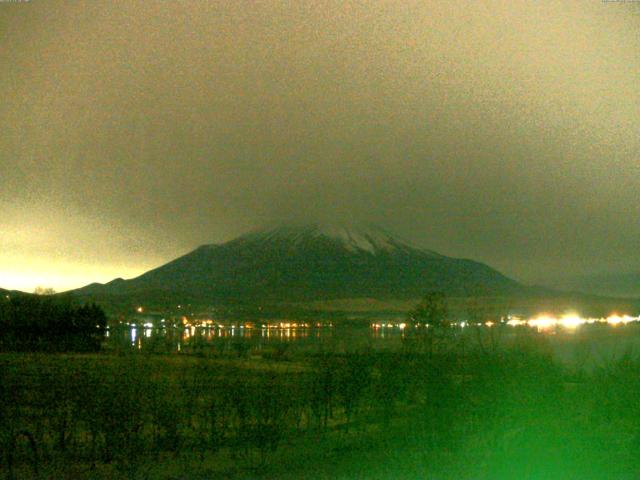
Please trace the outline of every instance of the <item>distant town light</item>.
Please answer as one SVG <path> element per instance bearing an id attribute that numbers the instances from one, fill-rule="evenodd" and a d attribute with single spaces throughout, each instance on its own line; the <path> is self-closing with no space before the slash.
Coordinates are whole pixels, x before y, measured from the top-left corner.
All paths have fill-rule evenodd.
<path id="1" fill-rule="evenodd" d="M 566 315 L 561 318 L 559 322 L 563 327 L 570 329 L 574 329 L 586 322 L 585 320 L 576 315 L 570 315 Z"/>
<path id="2" fill-rule="evenodd" d="M 606 319 L 607 323 L 614 325 L 621 323 L 621 318 L 620 316 L 613 314 L 615 315 L 611 315 Z"/>
<path id="3" fill-rule="evenodd" d="M 558 321 L 554 318 L 549 316 L 543 315 L 536 318 L 528 320 L 528 325 L 536 328 L 539 330 L 543 330 L 548 329 L 555 326 Z"/>
<path id="4" fill-rule="evenodd" d="M 138 306 L 136 310 L 139 313 L 143 313 L 144 310 L 142 306 Z"/>

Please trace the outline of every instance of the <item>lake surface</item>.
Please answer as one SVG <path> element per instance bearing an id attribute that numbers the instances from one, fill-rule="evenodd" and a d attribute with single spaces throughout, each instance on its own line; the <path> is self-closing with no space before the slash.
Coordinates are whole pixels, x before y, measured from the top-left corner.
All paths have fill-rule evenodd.
<path id="1" fill-rule="evenodd" d="M 318 326 L 307 324 L 294 326 L 285 324 L 268 327 L 236 325 L 222 328 L 216 326 L 202 327 L 170 327 L 162 328 L 141 325 L 112 327 L 108 332 L 106 345 L 108 349 L 120 349 L 164 353 L 197 353 L 263 355 L 267 352 L 302 351 L 315 351 L 322 350 L 342 352 L 371 348 L 377 350 L 396 350 L 420 339 L 420 329 L 400 324 L 370 324 L 342 326 L 329 324 Z M 559 327 L 542 331 L 526 326 L 513 327 L 506 325 L 489 327 L 455 328 L 449 333 L 447 341 L 470 348 L 489 348 L 493 345 L 513 344 L 522 341 L 534 342 L 549 349 L 558 360 L 567 365 L 592 367 L 606 364 L 626 354 L 637 355 L 640 351 L 640 323 L 634 322 L 622 325 L 597 324 L 568 328 Z"/>

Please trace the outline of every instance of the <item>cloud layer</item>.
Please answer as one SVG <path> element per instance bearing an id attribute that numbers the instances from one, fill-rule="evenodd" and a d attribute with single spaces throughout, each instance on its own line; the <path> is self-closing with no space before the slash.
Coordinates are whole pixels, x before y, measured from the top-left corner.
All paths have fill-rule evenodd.
<path id="1" fill-rule="evenodd" d="M 290 220 L 374 222 L 441 253 L 483 260 L 520 280 L 533 281 L 559 274 L 640 269 L 637 180 L 640 176 L 639 93 L 640 9 L 635 4 L 574 1 L 401 2 L 295 1 L 174 2 L 138 1 L 115 5 L 111 2 L 53 1 L 0 5 L 0 118 L 3 130 L 0 140 L 0 280 L 7 288 L 20 273 L 26 286 L 43 281 L 63 286 L 141 272 L 201 244 L 222 241 L 256 225 Z M 28 276 L 19 265 L 31 264 Z"/>

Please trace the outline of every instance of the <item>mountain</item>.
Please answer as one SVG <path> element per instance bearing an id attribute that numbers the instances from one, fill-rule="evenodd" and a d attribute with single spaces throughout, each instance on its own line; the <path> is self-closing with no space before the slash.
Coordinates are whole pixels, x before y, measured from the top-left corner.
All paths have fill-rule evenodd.
<path id="1" fill-rule="evenodd" d="M 35 295 L 33 293 L 29 293 L 17 290 L 9 290 L 0 288 L 0 301 L 3 301 L 8 300 L 12 298 L 25 297 L 30 297 Z"/>
<path id="2" fill-rule="evenodd" d="M 354 229 L 337 226 L 314 226 L 289 226 L 249 233 L 222 244 L 205 245 L 177 259 L 130 280 L 117 279 L 106 284 L 93 284 L 77 290 L 73 294 L 96 299 L 108 297 L 163 301 L 168 303 L 183 302 L 210 304 L 232 302 L 288 302 L 348 298 L 416 298 L 431 290 L 438 290 L 454 297 L 475 294 L 511 294 L 521 292 L 524 287 L 484 264 L 470 260 L 453 258 L 414 246 L 378 228 Z"/>
<path id="3" fill-rule="evenodd" d="M 0 296 L 5 296 L 3 297 L 14 295 L 30 295 L 29 293 L 23 292 L 16 290 L 9 290 L 0 288 Z"/>

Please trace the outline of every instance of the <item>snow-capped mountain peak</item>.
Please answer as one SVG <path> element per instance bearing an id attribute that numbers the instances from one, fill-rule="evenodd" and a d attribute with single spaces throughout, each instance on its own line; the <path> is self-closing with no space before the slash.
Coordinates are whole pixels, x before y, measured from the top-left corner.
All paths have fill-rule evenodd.
<path id="1" fill-rule="evenodd" d="M 302 226 L 283 226 L 255 231 L 218 245 L 205 245 L 133 279 L 90 287 L 78 292 L 84 295 L 114 295 L 121 299 L 127 295 L 131 298 L 161 298 L 176 305 L 186 298 L 205 304 L 245 302 L 294 301 L 343 298 L 416 298 L 428 291 L 437 290 L 456 296 L 464 296 L 481 288 L 484 293 L 488 291 L 501 294 L 521 291 L 520 285 L 484 264 L 448 257 L 415 247 L 377 227 L 355 227 L 323 224 Z"/>
<path id="2" fill-rule="evenodd" d="M 355 227 L 337 223 L 331 224 L 326 223 L 322 224 L 300 225 L 287 225 L 258 230 L 242 237 L 246 240 L 262 242 L 285 241 L 295 246 L 314 239 L 328 239 L 340 244 L 344 248 L 352 252 L 368 252 L 373 254 L 383 251 L 404 250 L 417 250 L 437 257 L 436 253 L 413 246 L 409 242 L 395 237 L 380 227 L 374 226 L 359 226 Z"/>

